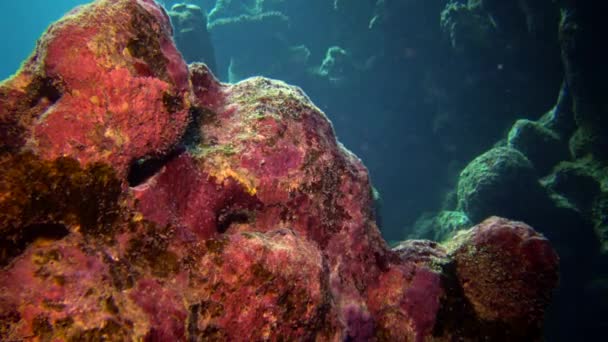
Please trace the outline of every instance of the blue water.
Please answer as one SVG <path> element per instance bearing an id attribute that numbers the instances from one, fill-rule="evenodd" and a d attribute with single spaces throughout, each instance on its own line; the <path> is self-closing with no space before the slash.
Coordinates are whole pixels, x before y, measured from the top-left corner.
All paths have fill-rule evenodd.
<path id="1" fill-rule="evenodd" d="M 0 46 L 2 46 L 2 54 L 0 64 L 0 79 L 4 79 L 15 73 L 21 64 L 32 52 L 35 46 L 36 41 L 51 23 L 62 17 L 67 11 L 80 4 L 88 3 L 90 1 L 76 0 L 30 0 L 26 1 L 16 0 L 4 0 L 0 2 L 0 13 L 2 17 L 0 21 Z"/>

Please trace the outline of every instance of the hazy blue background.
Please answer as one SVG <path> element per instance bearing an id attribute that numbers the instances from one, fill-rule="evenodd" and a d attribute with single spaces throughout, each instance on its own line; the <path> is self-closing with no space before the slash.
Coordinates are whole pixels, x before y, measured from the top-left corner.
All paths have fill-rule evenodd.
<path id="1" fill-rule="evenodd" d="M 13 74 L 34 49 L 36 41 L 48 26 L 51 23 L 62 17 L 65 13 L 77 5 L 90 2 L 85 0 L 0 0 L 0 12 L 2 15 L 2 20 L 0 20 L 0 46 L 2 46 L 2 54 L 0 60 L 0 79 L 4 79 Z"/>

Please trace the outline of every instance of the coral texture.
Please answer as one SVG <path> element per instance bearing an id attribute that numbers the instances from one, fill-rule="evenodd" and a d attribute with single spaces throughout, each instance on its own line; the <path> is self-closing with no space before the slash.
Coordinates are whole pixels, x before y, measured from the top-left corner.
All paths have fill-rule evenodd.
<path id="1" fill-rule="evenodd" d="M 0 148 L 0 340 L 38 339 L 179 341 L 184 340 L 349 340 L 408 341 L 505 338 L 532 339 L 540 337 L 543 312 L 557 280 L 557 256 L 546 239 L 524 224 L 493 217 L 443 246 L 427 241 L 407 241 L 391 251 L 383 241 L 375 223 L 372 192 L 367 171 L 360 160 L 337 142 L 331 123 L 300 89 L 270 79 L 252 78 L 233 85 L 219 83 L 203 64 L 192 64 L 188 70 L 170 38 L 172 34 L 166 14 L 152 0 L 100 0 L 76 10 L 51 27 L 21 71 L 0 85 Z"/>

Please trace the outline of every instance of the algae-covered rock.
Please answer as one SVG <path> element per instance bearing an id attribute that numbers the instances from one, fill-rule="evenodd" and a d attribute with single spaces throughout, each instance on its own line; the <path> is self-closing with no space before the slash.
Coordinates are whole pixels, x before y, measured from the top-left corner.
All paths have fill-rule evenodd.
<path id="1" fill-rule="evenodd" d="M 595 231 L 601 243 L 600 247 L 600 251 L 603 255 L 608 256 L 608 191 L 604 191 L 596 200 L 592 208 L 592 219 L 593 217 Z"/>
<path id="2" fill-rule="evenodd" d="M 594 34 L 596 27 L 602 25 L 603 20 L 601 15 L 605 10 L 605 4 L 580 2 L 565 2 L 559 29 L 565 76 L 572 97 L 574 117 L 578 128 L 570 140 L 570 150 L 574 158 L 578 158 L 591 154 L 602 160 L 608 160 L 608 117 L 606 113 L 606 100 L 604 88 L 598 85 L 602 84 L 608 75 L 608 70 L 602 61 L 607 57 L 604 52 L 598 53 L 597 47 L 598 41 Z"/>
<path id="3" fill-rule="evenodd" d="M 608 191 L 604 191 L 595 201 L 592 208 L 592 215 L 595 231 L 601 243 L 600 248 L 601 253 L 608 256 Z"/>
<path id="4" fill-rule="evenodd" d="M 578 128 L 571 137 L 569 141 L 569 146 L 572 157 L 577 158 L 581 158 L 589 154 L 593 155 L 602 160 L 607 160 L 608 156 L 608 138 L 605 131 L 598 127 L 585 125 L 577 127 Z"/>
<path id="5" fill-rule="evenodd" d="M 555 105 L 538 120 L 538 123 L 544 127 L 556 133 L 561 139 L 566 140 L 576 130 L 576 124 L 574 118 L 572 96 L 567 82 L 563 82 Z"/>
<path id="6" fill-rule="evenodd" d="M 492 38 L 495 28 L 490 18 L 478 8 L 456 2 L 449 2 L 441 13 L 440 21 L 442 30 L 444 34 L 448 38 L 453 49 L 461 53 L 465 52 L 469 54 L 475 53 L 481 51 L 489 51 L 493 44 Z"/>
<path id="7" fill-rule="evenodd" d="M 459 211 L 441 211 L 437 213 L 425 213 L 415 222 L 411 233 L 409 234 L 409 238 L 420 239 L 429 239 L 435 241 L 443 241 L 453 236 L 457 231 L 469 228 L 473 225 L 467 216 L 467 215 Z"/>
<path id="8" fill-rule="evenodd" d="M 496 215 L 523 220 L 531 218 L 536 214 L 533 208 L 537 208 L 544 203 L 544 193 L 538 181 L 537 173 L 530 161 L 520 152 L 513 148 L 507 147 L 498 147 L 490 150 L 476 158 L 461 172 L 458 184 L 458 208 L 467 214 L 472 221 L 479 221 L 486 217 Z"/>
<path id="9" fill-rule="evenodd" d="M 522 119 L 515 122 L 508 135 L 508 144 L 521 152 L 529 159 L 541 175 L 548 173 L 555 164 L 568 158 L 568 153 L 566 143 L 561 139 L 557 133 L 545 127 L 538 122 Z"/>
<path id="10" fill-rule="evenodd" d="M 580 161 L 560 163 L 550 175 L 543 179 L 543 185 L 552 191 L 558 193 L 564 197 L 576 208 L 582 213 L 588 213 L 591 205 L 595 199 L 601 192 L 601 180 L 596 179 L 597 173 L 593 172 L 592 164 Z"/>
<path id="11" fill-rule="evenodd" d="M 599 242 L 601 253 L 606 253 L 606 245 L 608 241 L 608 237 L 606 233 L 606 212 L 607 204 L 606 199 L 608 180 L 608 167 L 591 156 L 569 162 L 563 162 L 557 165 L 551 174 L 542 179 L 542 184 L 549 190 L 552 197 L 556 203 L 563 207 L 569 207 L 576 211 L 587 224 L 593 227 L 596 235 L 595 239 Z"/>

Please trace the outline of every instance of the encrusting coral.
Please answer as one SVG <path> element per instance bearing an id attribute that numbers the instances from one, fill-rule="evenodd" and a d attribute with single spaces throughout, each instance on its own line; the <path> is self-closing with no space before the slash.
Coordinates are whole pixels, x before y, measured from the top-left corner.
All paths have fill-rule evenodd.
<path id="1" fill-rule="evenodd" d="M 40 339 L 97 340 L 103 339 L 192 340 L 445 340 L 474 338 L 531 339 L 540 337 L 543 311 L 557 282 L 557 256 L 547 240 L 525 224 L 492 217 L 443 246 L 427 241 L 404 243 L 392 251 L 381 238 L 374 219 L 373 197 L 367 171 L 359 159 L 337 142 L 330 120 L 299 89 L 278 81 L 255 77 L 236 84 L 221 84 L 203 64 L 186 65 L 173 44 L 167 14 L 151 0 L 98 0 L 69 14 L 46 32 L 34 53 L 14 77 L 0 84 L 0 165 L 0 257 L 0 340 Z"/>

